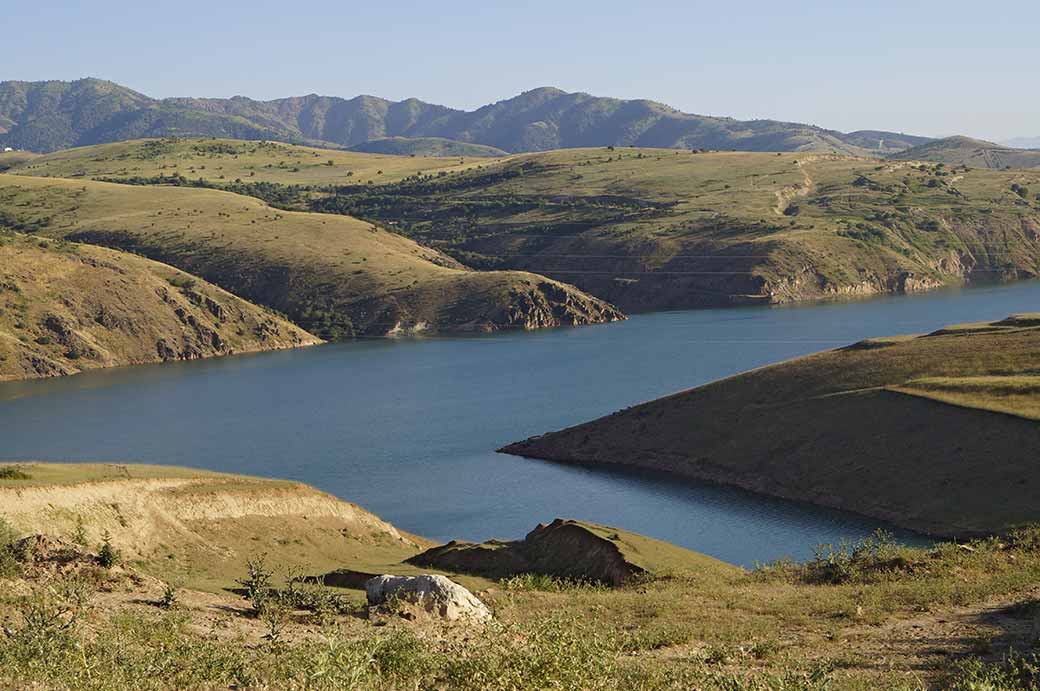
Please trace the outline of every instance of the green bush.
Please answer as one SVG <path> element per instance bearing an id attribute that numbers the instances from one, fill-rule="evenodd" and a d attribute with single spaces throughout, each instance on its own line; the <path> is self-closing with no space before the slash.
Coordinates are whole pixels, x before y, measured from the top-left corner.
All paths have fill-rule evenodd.
<path id="1" fill-rule="evenodd" d="M 1024 655 L 1012 651 L 999 662 L 989 663 L 976 658 L 971 658 L 959 664 L 941 688 L 951 691 L 1040 691 L 1040 654 L 1034 653 Z"/>
<path id="2" fill-rule="evenodd" d="M 11 525 L 4 519 L 0 516 L 0 578 L 10 578 L 19 576 L 21 572 L 21 565 L 13 543 L 18 539 L 18 535 Z"/>
<path id="3" fill-rule="evenodd" d="M 99 549 L 98 558 L 98 563 L 105 568 L 110 568 L 121 562 L 121 556 L 118 551 L 113 545 L 111 541 L 111 537 L 107 530 L 102 534 L 102 542 Z"/>
<path id="4" fill-rule="evenodd" d="M 0 467 L 0 480 L 29 480 L 32 476 L 25 471 L 23 467 L 15 465 L 7 465 Z"/>

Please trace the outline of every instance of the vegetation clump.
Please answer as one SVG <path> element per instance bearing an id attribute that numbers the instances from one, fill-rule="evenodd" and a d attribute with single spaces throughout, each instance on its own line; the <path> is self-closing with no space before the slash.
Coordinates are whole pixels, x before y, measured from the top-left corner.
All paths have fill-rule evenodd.
<path id="1" fill-rule="evenodd" d="M 15 465 L 6 465 L 4 466 L 0 466 L 0 480 L 28 480 L 32 479 L 31 474 L 27 472 L 24 467 Z"/>

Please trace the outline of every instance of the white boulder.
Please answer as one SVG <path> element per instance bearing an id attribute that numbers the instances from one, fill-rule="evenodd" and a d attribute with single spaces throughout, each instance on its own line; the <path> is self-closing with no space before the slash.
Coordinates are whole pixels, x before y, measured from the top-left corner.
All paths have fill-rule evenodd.
<path id="1" fill-rule="evenodd" d="M 396 598 L 419 605 L 427 611 L 449 620 L 468 618 L 480 620 L 486 620 L 492 617 L 491 613 L 483 603 L 467 589 L 443 576 L 425 574 L 417 576 L 404 576 L 382 575 L 368 580 L 365 585 L 368 602 L 372 606 L 382 605 L 390 598 Z"/>

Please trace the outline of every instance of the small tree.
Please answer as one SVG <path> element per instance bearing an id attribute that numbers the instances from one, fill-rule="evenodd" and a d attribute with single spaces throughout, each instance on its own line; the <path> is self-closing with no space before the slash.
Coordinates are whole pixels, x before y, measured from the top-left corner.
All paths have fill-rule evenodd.
<path id="1" fill-rule="evenodd" d="M 99 549 L 98 560 L 101 566 L 105 568 L 110 568 L 120 562 L 120 555 L 111 542 L 111 535 L 106 529 L 102 536 L 102 543 Z"/>

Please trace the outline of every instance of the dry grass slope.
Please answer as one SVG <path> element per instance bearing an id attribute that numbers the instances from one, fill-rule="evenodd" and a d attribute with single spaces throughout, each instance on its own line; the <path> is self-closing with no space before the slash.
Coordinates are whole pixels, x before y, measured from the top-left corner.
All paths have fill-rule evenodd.
<path id="1" fill-rule="evenodd" d="M 621 411 L 605 418 L 512 445 L 504 451 L 527 456 L 588 464 L 617 464 L 656 468 L 686 476 L 734 484 L 760 492 L 827 505 L 885 519 L 921 531 L 950 536 L 991 534 L 1040 518 L 1035 499 L 1040 478 L 1035 460 L 1040 449 L 1040 366 L 1040 319 L 1035 315 L 1018 315 L 995 323 L 954 327 L 924 336 L 877 339 L 767 367 Z"/>
<path id="2" fill-rule="evenodd" d="M 1040 275 L 1040 172 L 973 169 L 940 162 L 893 161 L 818 153 L 710 153 L 634 148 L 568 149 L 494 159 L 429 159 L 344 153 L 329 167 L 317 150 L 301 147 L 216 140 L 151 140 L 76 149 L 38 158 L 14 170 L 22 174 L 93 177 L 154 182 L 157 175 L 178 175 L 263 196 L 296 208 L 347 214 L 378 223 L 449 254 L 472 268 L 525 270 L 564 281 L 629 310 L 702 307 L 739 303 L 770 303 L 921 290 L 967 280 L 1010 279 Z M 278 184 L 274 189 L 235 188 L 236 182 Z"/>
<path id="3" fill-rule="evenodd" d="M 682 308 L 747 303 L 770 303 L 921 290 L 967 280 L 1008 279 L 1040 275 L 1040 175 L 1037 171 L 994 171 L 818 154 L 692 153 L 667 150 L 617 148 L 562 150 L 507 158 L 476 169 L 369 188 L 350 188 L 312 202 L 314 208 L 382 221 L 475 267 L 523 269 L 564 280 L 628 310 Z"/>
<path id="4" fill-rule="evenodd" d="M 11 226 L 54 239 L 69 239 L 138 253 L 195 274 L 239 296 L 278 311 L 312 333 L 327 338 L 445 329 L 480 330 L 542 327 L 607 321 L 623 317 L 614 308 L 564 284 L 529 273 L 512 271 L 477 272 L 465 269 L 452 259 L 403 237 L 350 217 L 279 211 L 253 198 L 213 190 L 166 187 L 145 187 L 51 178 L 0 176 L 0 208 Z"/>
<path id="5" fill-rule="evenodd" d="M 238 298 L 217 287 L 164 264 L 120 252 L 57 240 L 43 240 L 16 233 L 0 234 L 0 380 L 66 375 L 94 368 L 198 358 L 311 345 L 321 341 L 278 316 Z"/>

